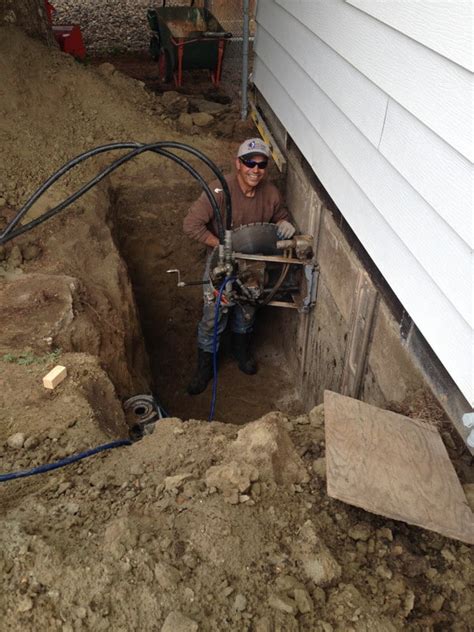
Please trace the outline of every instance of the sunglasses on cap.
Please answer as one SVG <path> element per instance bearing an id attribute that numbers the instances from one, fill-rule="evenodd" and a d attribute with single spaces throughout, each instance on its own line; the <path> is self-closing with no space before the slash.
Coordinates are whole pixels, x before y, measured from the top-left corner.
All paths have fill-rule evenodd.
<path id="1" fill-rule="evenodd" d="M 257 166 L 259 170 L 265 170 L 268 164 L 268 160 L 264 160 L 259 162 L 250 159 L 246 159 L 242 157 L 238 158 L 247 168 L 252 169 L 256 166 Z"/>

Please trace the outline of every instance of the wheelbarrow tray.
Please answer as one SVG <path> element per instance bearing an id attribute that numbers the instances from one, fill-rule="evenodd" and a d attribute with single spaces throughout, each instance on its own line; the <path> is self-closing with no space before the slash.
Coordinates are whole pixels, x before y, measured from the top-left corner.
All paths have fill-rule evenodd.
<path id="1" fill-rule="evenodd" d="M 225 46 L 225 40 L 232 35 L 224 31 L 221 25 L 208 9 L 196 7 L 162 7 L 148 10 L 147 16 L 151 29 L 158 41 L 161 53 L 168 55 L 172 72 L 193 69 L 207 69 L 214 72 L 214 80 L 219 80 Z M 178 77 L 178 86 L 181 82 L 181 77 Z"/>

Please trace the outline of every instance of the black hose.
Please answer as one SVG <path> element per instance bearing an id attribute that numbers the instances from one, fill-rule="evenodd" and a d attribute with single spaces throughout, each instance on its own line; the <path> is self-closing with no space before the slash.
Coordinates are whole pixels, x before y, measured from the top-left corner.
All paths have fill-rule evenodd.
<path id="1" fill-rule="evenodd" d="M 114 170 L 129 160 L 146 151 L 151 151 L 172 159 L 189 172 L 201 185 L 204 190 L 214 212 L 218 229 L 220 243 L 224 244 L 224 234 L 221 215 L 217 202 L 209 187 L 202 177 L 188 162 L 176 155 L 165 150 L 164 147 L 176 148 L 185 150 L 201 159 L 217 176 L 223 187 L 226 203 L 226 220 L 231 222 L 231 209 L 230 194 L 227 183 L 215 164 L 199 151 L 182 143 L 164 142 L 151 144 L 127 143 L 117 143 L 101 146 L 77 156 L 62 167 L 37 189 L 13 219 L 0 234 L 0 244 L 4 243 L 37 226 L 65 208 L 94 186 Z M 13 230 L 21 219 L 46 190 L 68 171 L 90 157 L 108 151 L 126 148 L 133 148 L 131 152 L 117 160 L 64 201 L 55 207 L 19 229 Z"/>
<path id="2" fill-rule="evenodd" d="M 226 230 L 232 230 L 232 209 L 230 192 L 227 181 L 218 167 L 203 153 L 190 146 L 184 144 L 171 141 L 166 141 L 161 144 L 162 147 L 168 147 L 177 149 L 181 149 L 188 152 L 202 160 L 211 170 L 215 174 L 221 185 L 224 193 L 226 212 Z"/>

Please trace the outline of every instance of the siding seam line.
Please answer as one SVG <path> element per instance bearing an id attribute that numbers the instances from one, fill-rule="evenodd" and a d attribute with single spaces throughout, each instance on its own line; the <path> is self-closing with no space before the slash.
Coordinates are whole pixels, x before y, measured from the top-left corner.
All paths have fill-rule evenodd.
<path id="1" fill-rule="evenodd" d="M 385 111 L 384 118 L 381 131 L 379 140 L 377 145 L 377 149 L 380 150 L 380 148 L 383 136 L 385 126 L 387 118 L 389 102 L 390 98 L 387 94 L 387 101 Z"/>

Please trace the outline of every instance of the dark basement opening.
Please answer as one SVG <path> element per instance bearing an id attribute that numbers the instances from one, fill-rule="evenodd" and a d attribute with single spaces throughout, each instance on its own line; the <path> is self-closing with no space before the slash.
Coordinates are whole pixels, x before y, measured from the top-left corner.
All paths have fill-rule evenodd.
<path id="1" fill-rule="evenodd" d="M 185 388 L 195 369 L 197 354 L 197 328 L 202 308 L 202 286 L 178 288 L 176 274 L 167 274 L 167 270 L 178 268 L 184 281 L 199 281 L 202 277 L 206 254 L 205 247 L 193 242 L 182 233 L 182 221 L 189 207 L 201 192 L 201 188 L 190 176 L 174 165 L 143 166 L 141 162 L 133 176 L 122 176 L 114 191 L 113 198 L 117 243 L 128 268 L 151 366 L 153 383 L 153 393 L 169 415 L 185 419 L 207 419 L 211 405 L 212 382 L 201 395 L 189 396 Z M 254 350 L 259 368 L 257 375 L 249 376 L 241 372 L 230 353 L 228 334 L 223 336 L 219 358 L 217 397 L 214 419 L 239 424 L 254 420 L 275 409 L 290 414 L 299 414 L 304 408 L 299 398 L 297 386 L 292 380 L 283 351 L 282 337 L 274 307 L 264 307 L 259 310 L 254 336 Z"/>

